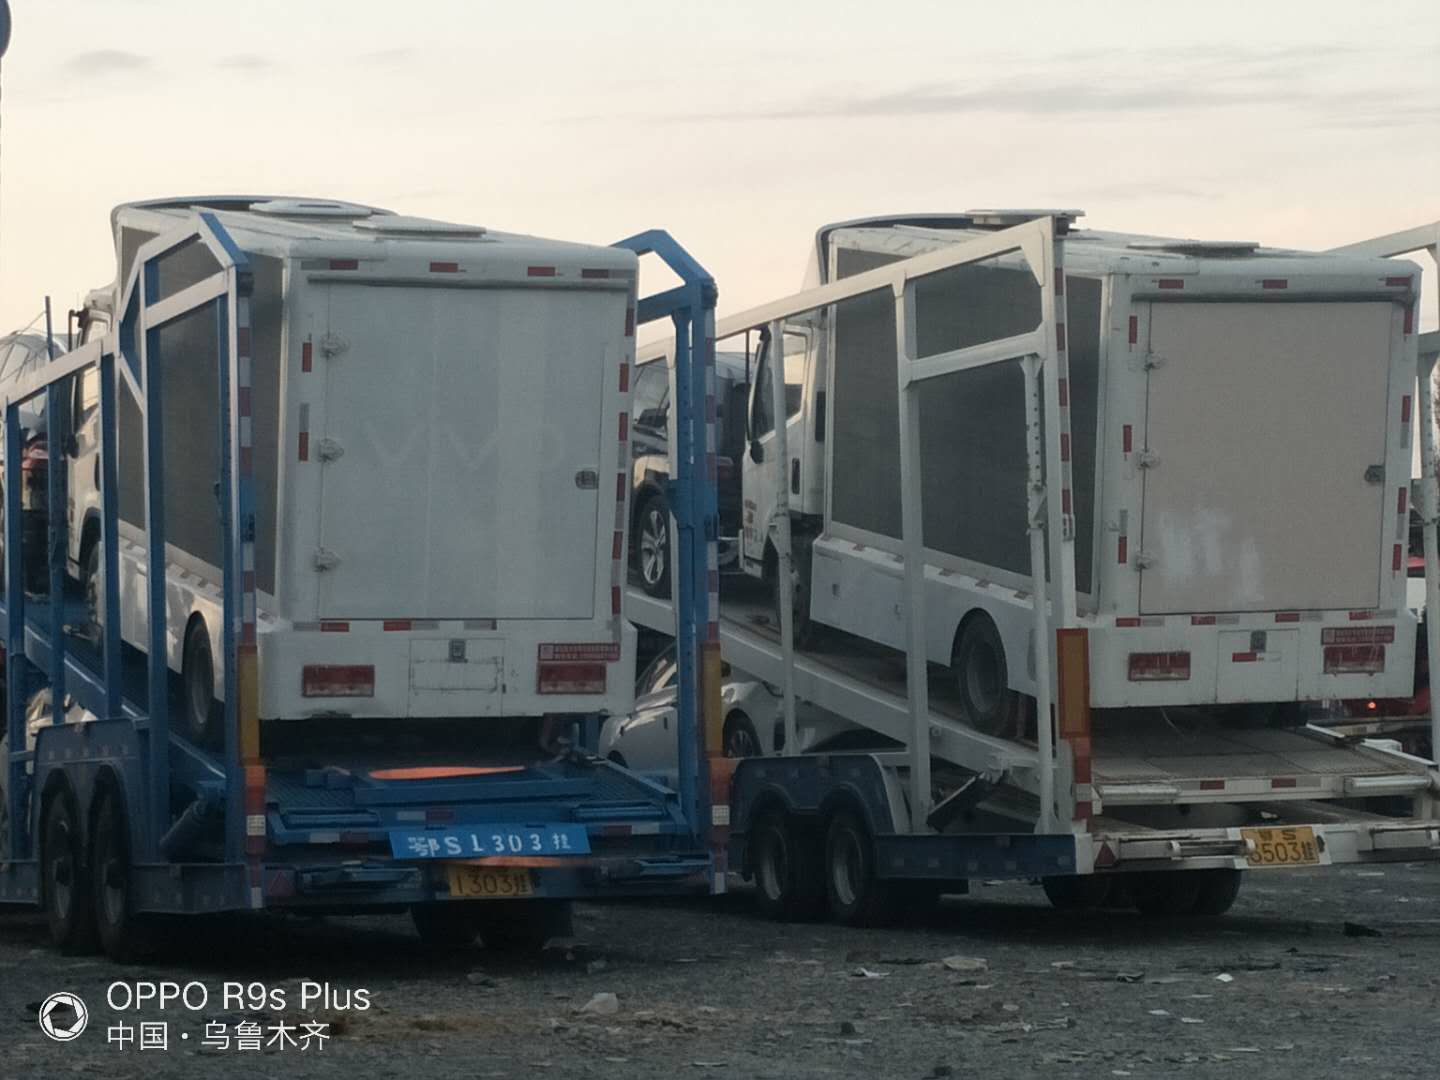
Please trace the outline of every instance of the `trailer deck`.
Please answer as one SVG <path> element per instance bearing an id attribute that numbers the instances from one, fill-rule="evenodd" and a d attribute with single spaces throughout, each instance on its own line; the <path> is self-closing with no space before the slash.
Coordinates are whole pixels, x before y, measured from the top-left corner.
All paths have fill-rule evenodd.
<path id="1" fill-rule="evenodd" d="M 1289 729 L 1232 727 L 1186 710 L 1155 711 L 1135 718 L 1096 716 L 1092 737 L 1092 783 L 1101 806 L 1209 803 L 1261 798 L 1276 801 L 1410 794 L 1426 789 L 1433 766 L 1425 761 L 1309 726 Z M 795 650 L 796 694 L 834 712 L 862 728 L 902 743 L 910 727 L 904 655 L 838 631 L 823 631 L 813 644 Z M 988 737 L 966 727 L 960 718 L 951 681 L 944 670 L 932 665 L 928 681 L 933 757 L 965 769 L 974 748 L 983 745 L 992 779 L 1008 773 L 1007 782 L 1033 796 L 1037 749 L 1033 738 L 1011 741 Z M 778 685 L 783 679 L 783 655 L 768 592 L 752 579 L 726 577 L 722 587 L 720 633 L 724 657 L 744 672 Z M 639 625 L 667 634 L 673 621 L 668 604 L 632 586 L 627 597 L 627 614 Z"/>

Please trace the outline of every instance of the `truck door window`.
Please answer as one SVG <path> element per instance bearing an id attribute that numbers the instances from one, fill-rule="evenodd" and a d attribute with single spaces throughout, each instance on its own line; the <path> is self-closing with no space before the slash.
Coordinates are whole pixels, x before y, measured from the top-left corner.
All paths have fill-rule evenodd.
<path id="1" fill-rule="evenodd" d="M 632 400 L 631 421 L 633 427 L 646 429 L 654 433 L 663 433 L 667 427 L 669 382 L 667 361 L 663 358 L 639 366 Z"/>
<path id="2" fill-rule="evenodd" d="M 769 342 L 761 344 L 755 375 L 756 385 L 751 421 L 751 438 L 759 438 L 774 431 L 774 418 L 772 376 L 769 371 L 770 361 Z M 800 412 L 803 395 L 804 368 L 808 339 L 802 334 L 784 334 L 786 415 L 789 419 Z"/>

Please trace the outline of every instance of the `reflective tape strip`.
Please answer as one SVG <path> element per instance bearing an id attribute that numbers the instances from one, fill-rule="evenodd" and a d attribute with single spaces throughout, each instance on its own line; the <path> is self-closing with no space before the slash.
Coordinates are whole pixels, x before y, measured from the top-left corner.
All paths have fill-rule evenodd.
<path id="1" fill-rule="evenodd" d="M 266 820 L 264 814 L 247 814 L 246 819 L 246 834 L 253 837 L 257 836 L 263 838 L 266 834 Z"/>

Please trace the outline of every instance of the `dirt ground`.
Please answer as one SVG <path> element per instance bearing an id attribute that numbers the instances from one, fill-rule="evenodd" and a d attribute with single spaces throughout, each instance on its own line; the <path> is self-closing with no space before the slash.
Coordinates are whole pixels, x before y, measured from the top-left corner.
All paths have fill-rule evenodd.
<path id="1" fill-rule="evenodd" d="M 1219 920 L 1171 922 L 1117 912 L 1067 915 L 1050 910 L 1037 886 L 979 886 L 970 897 L 950 899 L 924 924 L 854 931 L 826 924 L 778 925 L 760 919 L 746 889 L 709 901 L 578 907 L 575 938 L 552 943 L 539 958 L 493 956 L 480 947 L 440 954 L 422 951 L 406 917 L 239 920 L 176 937 L 162 962 L 132 966 L 54 954 L 37 915 L 0 915 L 0 1076 L 287 1076 L 640 1078 L 645 1077 L 847 1078 L 1008 1077 L 1227 1077 L 1435 1077 L 1433 1014 L 1440 974 L 1440 867 L 1398 864 L 1382 868 L 1252 873 L 1232 914 Z M 42 999 L 63 989 L 87 1002 L 89 1026 L 70 1043 L 49 1041 L 35 1021 Z M 203 1009 L 117 1009 L 139 981 L 201 984 L 209 997 Z M 324 1044 L 238 1047 L 239 1023 L 254 1023 L 268 1043 L 277 1025 L 330 1024 Z M 284 1008 L 225 1007 L 227 980 L 285 993 Z M 166 1022 L 167 1050 L 111 1043 L 112 1028 Z M 371 1008 L 342 1010 L 298 1001 L 302 979 L 330 985 L 332 1007 L 367 991 Z M 202 1046 L 208 1024 L 225 1027 L 231 1046 Z"/>

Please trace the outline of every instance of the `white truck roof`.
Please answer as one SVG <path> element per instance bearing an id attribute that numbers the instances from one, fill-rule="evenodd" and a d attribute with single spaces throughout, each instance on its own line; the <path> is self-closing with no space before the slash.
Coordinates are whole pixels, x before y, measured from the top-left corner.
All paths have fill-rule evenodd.
<path id="1" fill-rule="evenodd" d="M 612 247 L 550 240 L 523 234 L 503 232 L 480 226 L 396 214 L 388 210 L 334 199 L 258 196 L 195 196 L 121 204 L 111 212 L 118 250 L 123 249 L 122 230 L 138 230 L 155 235 L 171 230 L 198 211 L 212 211 L 241 246 L 253 254 L 293 258 L 323 251 L 326 256 L 351 255 L 362 259 L 389 243 L 424 243 L 438 256 L 474 256 L 481 244 L 486 262 L 573 266 L 583 262 L 588 269 L 633 270 L 635 255 Z"/>
<path id="2" fill-rule="evenodd" d="M 821 282 L 828 279 L 830 247 L 837 246 L 909 257 L 982 236 L 1037 216 L 1054 215 L 1065 220 L 1066 267 L 1078 272 L 1186 274 L 1206 270 L 1231 272 L 1243 264 L 1246 272 L 1262 277 L 1298 270 L 1297 261 L 1308 272 L 1368 273 L 1371 268 L 1382 275 L 1395 273 L 1397 260 L 1266 246 L 1250 240 L 1210 240 L 1077 228 L 1072 222 L 1084 212 L 1075 210 L 1023 210 L 1015 211 L 972 211 L 956 214 L 891 215 L 850 220 L 821 226 L 815 237 Z"/>

